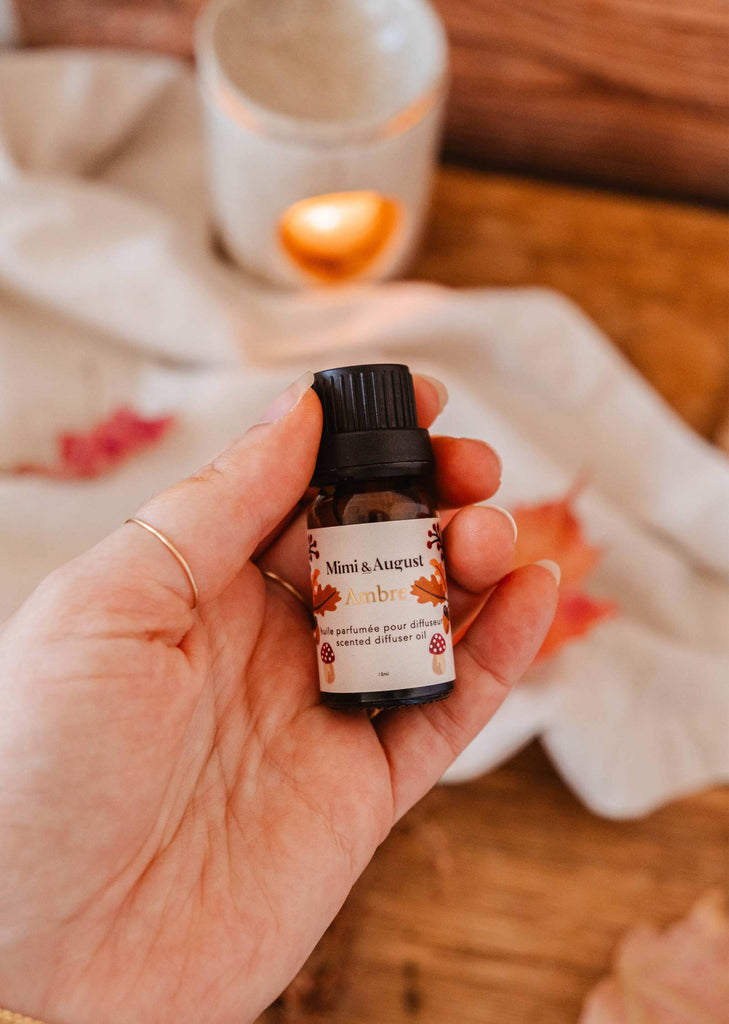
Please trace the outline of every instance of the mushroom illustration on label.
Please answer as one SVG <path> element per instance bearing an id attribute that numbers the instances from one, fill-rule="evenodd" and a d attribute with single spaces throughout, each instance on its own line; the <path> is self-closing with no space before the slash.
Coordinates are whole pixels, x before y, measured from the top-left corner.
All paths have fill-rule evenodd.
<path id="1" fill-rule="evenodd" d="M 431 639 L 429 646 L 429 653 L 433 655 L 433 659 L 432 663 L 433 671 L 437 674 L 442 674 L 445 669 L 445 661 L 446 641 L 442 634 L 436 632 Z"/>
<path id="2" fill-rule="evenodd" d="M 328 684 L 332 684 L 335 679 L 335 672 L 334 668 L 335 654 L 330 644 L 326 641 L 321 648 L 320 655 L 322 662 L 325 666 L 325 679 Z"/>

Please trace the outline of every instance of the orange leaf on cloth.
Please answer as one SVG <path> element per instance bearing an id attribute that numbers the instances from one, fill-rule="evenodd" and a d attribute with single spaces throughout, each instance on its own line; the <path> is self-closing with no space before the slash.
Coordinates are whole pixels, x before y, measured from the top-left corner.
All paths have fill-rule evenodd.
<path id="1" fill-rule="evenodd" d="M 539 657 L 544 657 L 554 652 L 566 643 L 585 635 L 602 620 L 615 614 L 617 607 L 614 602 L 606 600 L 598 600 L 577 588 L 568 586 L 560 591 L 557 611 L 551 627 L 539 651 Z"/>
<path id="2" fill-rule="evenodd" d="M 568 642 L 586 635 L 601 620 L 615 614 L 617 607 L 612 601 L 594 599 L 581 588 L 589 572 L 598 564 L 601 554 L 600 549 L 588 543 L 572 507 L 576 492 L 572 491 L 561 500 L 532 506 L 522 506 L 512 510 L 519 531 L 515 549 L 515 565 L 520 566 L 546 559 L 556 562 L 562 571 L 558 606 L 555 618 L 538 656 L 543 657 L 552 653 Z"/>
<path id="3" fill-rule="evenodd" d="M 128 407 L 121 407 L 104 420 L 85 432 L 60 434 L 57 439 L 58 463 L 47 465 L 23 465 L 15 467 L 14 472 L 39 474 L 59 479 L 86 479 L 98 477 L 116 467 L 134 454 L 143 450 L 161 439 L 166 433 L 174 421 L 174 417 L 168 416 L 151 419 L 144 418 Z"/>
<path id="4" fill-rule="evenodd" d="M 578 1024 L 729 1024 L 729 922 L 722 893 L 712 890 L 698 901 L 687 916 L 660 932 L 653 925 L 641 924 L 634 928 L 622 939 L 616 954 L 613 974 L 601 981 L 586 999 Z"/>
<path id="5" fill-rule="evenodd" d="M 572 490 L 562 500 L 531 506 L 521 506 L 512 511 L 517 522 L 518 534 L 515 550 L 516 564 L 523 565 L 544 559 L 555 560 L 561 568 L 562 584 L 580 584 L 599 561 L 601 553 L 599 548 L 589 544 L 586 540 L 580 524 L 572 508 L 572 503 L 577 494 Z"/>

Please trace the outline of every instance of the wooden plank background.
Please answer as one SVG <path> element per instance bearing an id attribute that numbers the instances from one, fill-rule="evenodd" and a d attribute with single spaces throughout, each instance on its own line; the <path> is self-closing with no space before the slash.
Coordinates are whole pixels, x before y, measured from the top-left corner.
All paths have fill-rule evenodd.
<path id="1" fill-rule="evenodd" d="M 729 178 L 729 81 L 726 68 L 729 49 L 729 6 L 725 0 L 528 0 L 434 0 L 447 26 L 452 46 L 453 82 L 447 122 L 447 151 L 486 166 L 717 201 L 725 200 Z M 193 18 L 202 0 L 16 0 L 24 37 L 34 44 L 130 45 L 189 55 Z"/>
<path id="2" fill-rule="evenodd" d="M 718 441 L 718 431 L 729 413 L 729 224 L 721 212 L 653 199 L 647 199 L 448 167 L 441 171 L 427 238 L 414 269 L 417 277 L 455 286 L 549 286 L 567 295 L 588 313 L 689 424 L 705 437 Z"/>
<path id="3" fill-rule="evenodd" d="M 729 177 L 729 79 L 726 68 L 729 51 L 729 6 L 725 0 L 438 0 L 434 1 L 448 27 L 453 52 L 453 86 L 447 130 L 449 152 L 479 160 L 482 165 L 716 200 L 725 199 Z"/>

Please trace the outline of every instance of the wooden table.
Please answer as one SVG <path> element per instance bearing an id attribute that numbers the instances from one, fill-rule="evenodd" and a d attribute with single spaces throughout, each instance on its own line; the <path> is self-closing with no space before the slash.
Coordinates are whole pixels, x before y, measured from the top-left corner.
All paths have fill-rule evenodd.
<path id="1" fill-rule="evenodd" d="M 263 1016 L 260 1024 L 566 1024 L 576 1020 L 585 993 L 607 969 L 617 938 L 641 916 L 663 924 L 680 915 L 710 886 L 729 888 L 729 790 L 713 790 L 676 803 L 638 822 L 616 823 L 594 818 L 567 790 L 536 743 L 503 767 L 470 784 L 435 790 L 398 825 L 379 851 L 292 990 Z M 727 333 L 729 245 L 726 218 L 707 210 L 448 169 L 441 172 L 432 223 L 415 275 L 457 286 L 548 284 L 570 295 L 595 319 L 693 427 L 711 438 L 727 413 L 729 386 Z"/>

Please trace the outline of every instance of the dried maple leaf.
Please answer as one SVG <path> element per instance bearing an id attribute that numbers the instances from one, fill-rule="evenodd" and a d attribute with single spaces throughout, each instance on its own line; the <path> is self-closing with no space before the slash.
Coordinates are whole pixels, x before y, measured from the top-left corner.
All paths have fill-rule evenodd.
<path id="1" fill-rule="evenodd" d="M 615 614 L 618 608 L 613 601 L 595 599 L 577 588 L 568 586 L 560 591 L 557 611 L 551 627 L 539 651 L 539 657 L 544 657 L 559 649 L 562 645 L 585 635 L 602 620 Z"/>
<path id="2" fill-rule="evenodd" d="M 515 564 L 519 566 L 550 558 L 559 565 L 562 573 L 558 605 L 556 615 L 538 656 L 543 657 L 554 652 L 564 644 L 587 634 L 597 623 L 617 612 L 617 606 L 611 601 L 594 599 L 582 589 L 582 583 L 601 558 L 601 549 L 588 543 L 572 506 L 577 491 L 573 490 L 562 500 L 531 506 L 519 507 L 512 511 L 518 527 L 518 537 L 515 550 Z"/>
<path id="3" fill-rule="evenodd" d="M 713 891 L 703 895 L 687 916 L 660 932 L 653 925 L 641 924 L 631 930 L 621 941 L 616 953 L 613 974 L 599 983 L 586 998 L 579 1024 L 660 1024 L 729 1024 L 729 922 L 722 893 Z"/>
<path id="4" fill-rule="evenodd" d="M 560 565 L 563 584 L 580 584 L 599 561 L 601 554 L 600 549 L 588 543 L 572 507 L 576 494 L 575 489 L 560 500 L 532 506 L 521 506 L 512 511 L 518 527 L 518 536 L 515 548 L 516 565 L 528 564 L 543 559 L 552 559 Z"/>
<path id="5" fill-rule="evenodd" d="M 140 416 L 130 408 L 123 407 L 117 410 L 104 420 L 85 432 L 60 434 L 57 439 L 58 455 L 57 463 L 49 465 L 28 464 L 15 467 L 14 473 L 34 473 L 60 479 L 87 479 L 100 476 L 114 468 L 132 455 L 148 447 L 162 438 L 175 420 L 172 416 L 149 419 Z"/>
<path id="6" fill-rule="evenodd" d="M 446 582 L 442 563 L 436 559 L 431 559 L 430 564 L 435 570 L 430 577 L 422 576 L 414 581 L 411 587 L 410 593 L 417 598 L 418 603 L 431 603 L 436 607 L 446 601 L 447 597 Z"/>
<path id="7" fill-rule="evenodd" d="M 313 610 L 316 615 L 323 615 L 328 611 L 334 611 L 338 603 L 341 599 L 341 594 L 337 588 L 329 584 L 323 587 L 317 582 L 320 575 L 320 570 L 315 570 L 312 575 L 312 586 Z"/>

